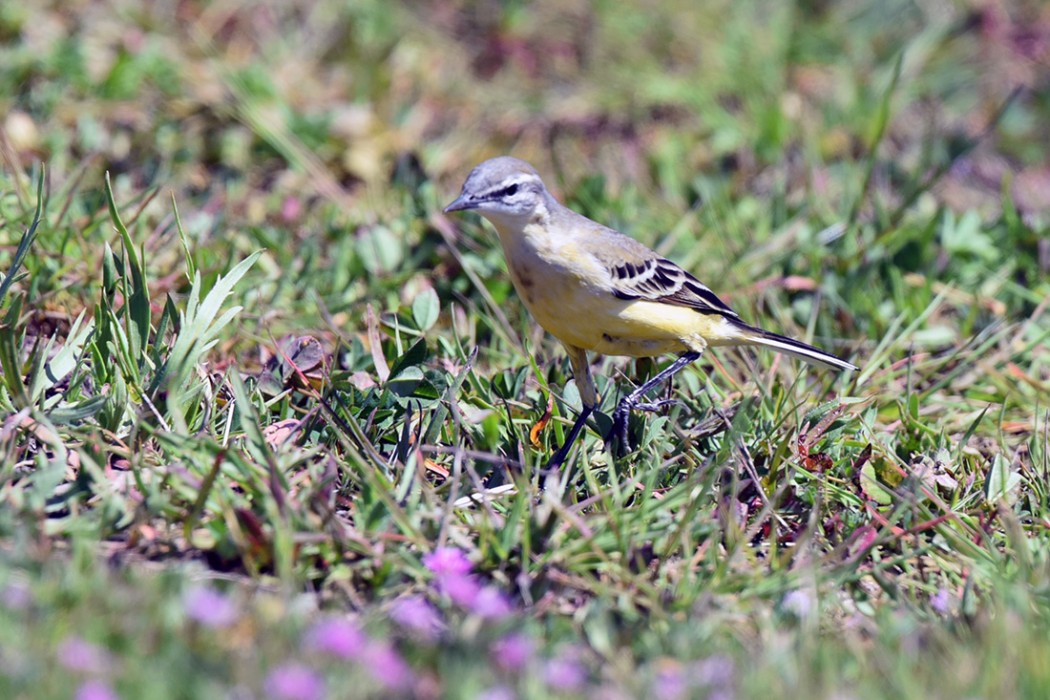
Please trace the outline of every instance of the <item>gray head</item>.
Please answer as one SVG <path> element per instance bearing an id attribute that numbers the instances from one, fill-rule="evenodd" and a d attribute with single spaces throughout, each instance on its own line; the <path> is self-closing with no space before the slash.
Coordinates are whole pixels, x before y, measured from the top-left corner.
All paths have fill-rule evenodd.
<path id="1" fill-rule="evenodd" d="M 473 169 L 464 183 L 460 196 L 444 209 L 446 213 L 465 210 L 475 210 L 492 220 L 503 222 L 526 219 L 545 214 L 552 199 L 535 169 L 525 161 L 507 156 L 487 160 Z"/>

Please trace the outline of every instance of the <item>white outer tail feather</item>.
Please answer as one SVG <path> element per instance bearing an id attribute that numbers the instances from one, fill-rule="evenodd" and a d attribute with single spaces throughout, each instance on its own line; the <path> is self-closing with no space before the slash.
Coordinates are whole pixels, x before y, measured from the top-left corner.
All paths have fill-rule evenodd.
<path id="1" fill-rule="evenodd" d="M 793 339 L 763 330 L 749 327 L 749 333 L 746 338 L 749 343 L 765 347 L 784 354 L 790 355 L 811 364 L 815 364 L 845 370 L 858 370 L 858 367 L 831 354 L 809 345 Z"/>

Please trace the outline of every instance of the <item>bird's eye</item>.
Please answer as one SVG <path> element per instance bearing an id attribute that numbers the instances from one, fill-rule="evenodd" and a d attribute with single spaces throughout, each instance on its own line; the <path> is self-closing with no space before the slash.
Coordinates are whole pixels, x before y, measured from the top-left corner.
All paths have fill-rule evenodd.
<path id="1" fill-rule="evenodd" d="M 512 196 L 517 193 L 518 189 L 518 184 L 513 184 L 503 189 L 503 196 Z"/>

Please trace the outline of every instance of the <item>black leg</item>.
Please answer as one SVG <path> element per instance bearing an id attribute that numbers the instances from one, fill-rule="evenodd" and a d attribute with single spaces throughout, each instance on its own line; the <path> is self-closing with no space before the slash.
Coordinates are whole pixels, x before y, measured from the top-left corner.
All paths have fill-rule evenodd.
<path id="1" fill-rule="evenodd" d="M 617 406 L 613 414 L 613 423 L 610 432 L 606 437 L 606 442 L 611 445 L 616 444 L 618 453 L 623 454 L 630 450 L 628 430 L 628 421 L 631 411 L 637 409 L 649 411 L 654 411 L 664 406 L 675 402 L 667 400 L 643 403 L 644 395 L 661 383 L 668 379 L 683 368 L 697 360 L 701 356 L 701 352 L 689 351 L 680 356 L 673 363 L 623 398 Z"/>
<path id="2" fill-rule="evenodd" d="M 546 471 L 549 472 L 560 468 L 567 458 L 572 447 L 585 425 L 586 421 L 594 410 L 594 406 L 584 406 L 583 409 L 575 422 L 572 426 L 569 434 L 561 448 L 552 456 L 546 467 Z"/>

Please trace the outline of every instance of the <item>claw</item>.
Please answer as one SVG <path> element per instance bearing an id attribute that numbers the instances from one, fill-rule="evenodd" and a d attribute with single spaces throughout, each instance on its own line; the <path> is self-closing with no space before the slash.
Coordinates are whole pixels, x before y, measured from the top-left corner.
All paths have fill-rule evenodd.
<path id="1" fill-rule="evenodd" d="M 651 402 L 639 403 L 633 406 L 633 410 L 639 410 L 649 412 L 657 412 L 665 407 L 675 405 L 680 405 L 682 402 L 676 399 L 664 399 Z"/>

